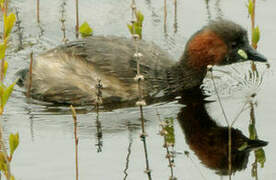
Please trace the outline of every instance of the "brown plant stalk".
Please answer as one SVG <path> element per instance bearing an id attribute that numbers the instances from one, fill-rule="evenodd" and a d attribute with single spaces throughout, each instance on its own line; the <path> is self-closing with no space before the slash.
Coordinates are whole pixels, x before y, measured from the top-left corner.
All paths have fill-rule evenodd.
<path id="1" fill-rule="evenodd" d="M 79 178 L 78 158 L 78 142 L 79 140 L 77 136 L 77 118 L 75 108 L 71 105 L 70 107 L 72 112 L 72 116 L 74 121 L 74 131 L 75 147 L 75 164 L 76 180 L 80 179 Z"/>
<path id="2" fill-rule="evenodd" d="M 37 12 L 37 22 L 39 25 L 40 21 L 40 0 L 37 0 L 37 4 L 36 8 Z"/>
<path id="3" fill-rule="evenodd" d="M 174 33 L 177 33 L 177 27 L 178 29 L 177 22 L 177 0 L 174 0 Z"/>
<path id="4" fill-rule="evenodd" d="M 31 52 L 30 57 L 29 73 L 29 80 L 27 93 L 27 97 L 31 96 L 30 95 L 30 93 L 32 85 L 32 72 L 33 58 L 33 52 Z"/>
<path id="5" fill-rule="evenodd" d="M 95 87 L 96 89 L 96 98 L 95 102 L 96 110 L 96 121 L 97 133 L 97 137 L 98 143 L 96 144 L 97 148 L 97 152 L 101 152 L 102 150 L 102 140 L 101 140 L 103 135 L 102 130 L 101 123 L 99 119 L 99 108 L 102 103 L 103 103 L 102 96 L 102 92 L 103 86 L 100 79 L 97 80 L 98 82 Z"/>
<path id="6" fill-rule="evenodd" d="M 65 15 L 65 10 L 66 2 L 64 2 L 66 1 L 62 2 L 61 7 L 61 15 L 60 19 L 61 25 L 61 30 L 63 34 L 63 40 L 62 40 L 65 44 L 68 40 L 66 37 L 66 31 L 65 20 L 66 22 Z"/>
<path id="7" fill-rule="evenodd" d="M 76 24 L 75 29 L 76 33 L 75 31 L 76 35 L 76 38 L 79 38 L 79 9 L 78 0 L 76 0 Z"/>
<path id="8" fill-rule="evenodd" d="M 144 79 L 143 75 L 141 75 L 140 70 L 140 59 L 142 56 L 142 54 L 138 52 L 138 44 L 139 36 L 140 35 L 136 34 L 134 25 L 135 21 L 136 11 L 136 7 L 135 0 L 132 0 L 131 8 L 132 10 L 132 19 L 131 21 L 133 29 L 133 36 L 135 47 L 135 52 L 134 57 L 136 58 L 137 66 L 137 74 L 135 78 L 133 78 L 137 81 L 138 91 L 138 100 L 136 104 L 139 106 L 140 113 L 141 125 L 142 132 L 141 136 L 140 136 L 143 143 L 144 150 L 146 163 L 146 169 L 145 171 L 148 176 L 148 179 L 150 180 L 152 179 L 151 175 L 151 171 L 149 167 L 149 163 L 147 147 L 146 141 L 145 122 L 143 112 L 143 106 L 146 105 L 146 104 L 143 98 L 143 93 L 142 82 Z"/>
<path id="9" fill-rule="evenodd" d="M 251 27 L 252 37 L 251 44 L 254 49 L 257 49 L 257 42 L 256 44 L 253 40 L 253 33 L 255 29 L 255 16 L 256 4 L 256 0 L 252 0 L 252 4 L 251 21 Z M 256 118 L 255 117 L 255 110 L 254 105 L 251 101 L 250 103 L 250 123 L 255 127 Z M 253 164 L 252 165 L 252 171 L 254 171 L 256 175 L 255 178 L 257 180 L 258 180 L 258 164 L 256 155 L 256 151 L 254 151 L 255 153 L 255 160 Z M 253 72 L 257 71 L 257 69 L 255 64 L 252 60 L 252 68 Z M 256 132 L 256 139 L 258 138 Z"/>
<path id="10" fill-rule="evenodd" d="M 226 115 L 225 111 L 223 107 L 222 102 L 218 93 L 216 85 L 214 80 L 212 66 L 208 66 L 208 70 L 209 70 L 211 74 L 211 78 L 213 83 L 214 89 L 217 96 L 218 100 L 220 106 L 226 123 L 228 128 L 228 168 L 229 180 L 231 180 L 232 170 L 232 150 L 231 148 L 232 144 L 231 129 L 233 124 L 230 125 L 229 121 Z"/>
<path id="11" fill-rule="evenodd" d="M 167 0 L 164 0 L 164 31 L 166 34 L 167 30 Z"/>

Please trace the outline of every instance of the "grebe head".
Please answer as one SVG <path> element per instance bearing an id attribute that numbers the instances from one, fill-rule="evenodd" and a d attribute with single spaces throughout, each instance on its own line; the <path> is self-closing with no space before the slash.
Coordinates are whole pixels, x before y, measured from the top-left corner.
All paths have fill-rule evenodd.
<path id="1" fill-rule="evenodd" d="M 204 68 L 208 65 L 225 65 L 249 60 L 262 62 L 266 62 L 267 60 L 264 56 L 251 47 L 249 43 L 247 32 L 244 28 L 237 24 L 227 20 L 216 20 L 218 21 L 213 21 L 199 31 L 193 35 L 187 44 L 185 51 L 185 59 L 188 59 L 187 63 L 192 67 L 196 69 L 200 69 Z"/>

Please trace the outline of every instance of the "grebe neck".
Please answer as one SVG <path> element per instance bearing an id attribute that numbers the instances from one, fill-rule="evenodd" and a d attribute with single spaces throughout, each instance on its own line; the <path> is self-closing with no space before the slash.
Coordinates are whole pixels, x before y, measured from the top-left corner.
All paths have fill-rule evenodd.
<path id="1" fill-rule="evenodd" d="M 207 71 L 206 68 L 196 69 L 193 68 L 189 66 L 190 65 L 185 62 L 187 61 L 180 61 L 171 67 L 167 69 L 166 86 L 165 90 L 165 94 L 171 96 L 181 96 L 184 92 L 198 88 L 202 83 Z"/>

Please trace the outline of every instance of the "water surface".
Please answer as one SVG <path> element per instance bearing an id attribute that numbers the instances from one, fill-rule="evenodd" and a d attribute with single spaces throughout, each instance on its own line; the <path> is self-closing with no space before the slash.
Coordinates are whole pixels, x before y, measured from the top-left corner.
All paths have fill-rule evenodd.
<path id="1" fill-rule="evenodd" d="M 6 139 L 9 133 L 20 132 L 20 145 L 14 157 L 12 164 L 12 171 L 17 179 L 28 180 L 41 180 L 58 179 L 63 180 L 74 179 L 75 170 L 73 128 L 73 121 L 68 107 L 50 107 L 39 102 L 27 100 L 20 88 L 16 87 L 15 91 L 12 95 L 2 119 Z M 110 112 L 101 112 L 100 117 L 102 137 L 97 136 L 99 131 L 96 122 L 96 115 L 88 106 L 85 111 L 78 115 L 79 159 L 80 179 L 124 179 L 125 175 L 124 170 L 128 164 L 127 179 L 135 180 L 147 179 L 144 172 L 145 166 L 144 151 L 139 137 L 141 133 L 138 108 L 134 107 L 115 110 Z M 193 0 L 177 1 L 177 17 L 175 22 L 174 5 L 172 1 L 166 2 L 168 11 L 166 33 L 164 29 L 164 8 L 163 1 L 142 0 L 137 2 L 137 6 L 145 16 L 143 38 L 148 41 L 152 41 L 170 53 L 177 60 L 180 56 L 189 37 L 211 19 L 221 16 L 239 23 L 250 31 L 250 24 L 245 1 L 236 0 L 228 1 L 209 1 L 208 5 L 202 0 Z M 67 39 L 74 40 L 75 11 L 73 2 L 64 0 L 54 1 L 45 0 L 40 2 L 40 13 L 41 27 L 35 22 L 36 7 L 34 1 L 28 0 L 16 0 L 12 2 L 12 7 L 17 7 L 23 30 L 23 50 L 17 51 L 18 43 L 18 35 L 14 33 L 9 54 L 9 67 L 7 79 L 7 83 L 13 82 L 17 71 L 29 64 L 29 53 L 33 50 L 35 55 L 45 50 L 62 43 L 62 35 L 60 19 L 61 15 L 62 3 L 66 1 L 65 10 L 65 20 Z M 258 105 L 256 109 L 257 128 L 259 137 L 270 142 L 265 149 L 267 160 L 264 168 L 260 168 L 258 173 L 260 179 L 273 180 L 276 174 L 276 156 L 275 133 L 274 129 L 276 125 L 275 118 L 276 113 L 274 105 L 276 86 L 273 74 L 276 57 L 274 53 L 276 36 L 275 13 L 276 1 L 257 1 L 256 22 L 261 30 L 261 39 L 258 49 L 270 60 L 271 68 L 266 74 L 263 81 L 257 91 L 256 101 Z M 94 28 L 94 35 L 113 35 L 130 37 L 126 24 L 131 18 L 130 1 L 125 0 L 109 1 L 84 0 L 79 2 L 80 16 L 80 22 L 86 21 Z M 145 107 L 146 129 L 148 136 L 148 150 L 153 179 L 168 179 L 170 173 L 163 145 L 163 139 L 158 133 L 160 129 L 156 109 L 160 112 L 161 119 L 168 117 L 176 117 L 182 106 L 176 102 L 157 104 Z M 218 175 L 200 163 L 197 156 L 191 151 L 185 141 L 185 137 L 177 121 L 175 121 L 175 130 L 176 144 L 174 149 L 177 153 L 175 160 L 175 176 L 179 179 L 219 179 Z M 248 99 L 248 95 L 257 90 L 253 87 L 245 85 L 243 89 L 250 89 L 241 93 L 237 92 L 226 94 L 223 99 L 223 104 L 229 119 L 234 119 Z M 234 126 L 248 136 L 249 113 L 248 109 L 243 112 Z M 217 102 L 213 102 L 207 106 L 208 111 L 220 125 L 225 125 L 221 110 Z M 251 165 L 255 159 L 251 152 L 247 170 L 236 173 L 233 179 L 251 179 Z M 184 155 L 184 151 L 190 152 L 189 158 Z M 129 161 L 127 165 L 127 157 L 130 149 Z M 240 72 L 248 73 L 247 69 Z"/>

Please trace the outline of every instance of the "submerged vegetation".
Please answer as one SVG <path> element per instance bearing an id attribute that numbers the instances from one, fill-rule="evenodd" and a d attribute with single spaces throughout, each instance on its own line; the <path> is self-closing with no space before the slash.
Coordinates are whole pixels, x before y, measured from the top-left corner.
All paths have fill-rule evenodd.
<path id="1" fill-rule="evenodd" d="M 166 157 L 168 160 L 169 165 L 167 166 L 170 168 L 170 172 L 171 174 L 169 178 L 169 180 L 177 180 L 177 178 L 175 177 L 173 168 L 175 167 L 174 158 L 175 158 L 174 155 L 175 149 L 174 151 L 175 142 L 174 123 L 174 118 L 170 117 L 171 118 L 166 118 L 162 121 L 161 122 L 160 115 L 157 111 L 157 115 L 160 122 L 160 128 L 161 126 L 160 135 L 164 137 L 164 142 L 163 146 L 166 150 Z"/>

